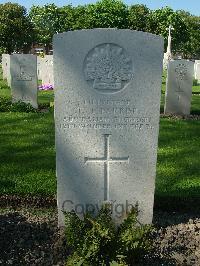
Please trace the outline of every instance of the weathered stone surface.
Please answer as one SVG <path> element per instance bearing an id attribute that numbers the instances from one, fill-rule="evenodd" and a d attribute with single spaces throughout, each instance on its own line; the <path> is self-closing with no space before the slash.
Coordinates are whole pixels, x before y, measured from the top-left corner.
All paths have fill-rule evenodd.
<path id="1" fill-rule="evenodd" d="M 21 101 L 26 103 L 30 103 L 34 108 L 38 108 L 37 99 L 37 59 L 35 55 L 25 54 L 14 54 L 10 56 L 10 66 L 11 86 L 12 98 L 13 102 Z"/>
<path id="2" fill-rule="evenodd" d="M 113 216 L 119 224 L 127 214 L 126 209 L 138 202 L 140 211 L 139 220 L 143 223 L 151 223 L 153 212 L 154 192 L 159 122 L 160 99 L 163 52 L 163 41 L 161 37 L 147 33 L 128 30 L 106 29 L 93 29 L 62 33 L 54 36 L 54 63 L 55 85 L 55 113 L 57 165 L 57 182 L 59 221 L 59 225 L 64 225 L 64 219 L 62 211 L 74 209 L 80 215 L 87 210 L 96 212 L 103 202 L 110 202 L 113 209 Z"/>
<path id="3" fill-rule="evenodd" d="M 41 75 L 42 79 L 42 84 L 52 84 L 53 86 L 54 82 L 53 67 L 53 55 L 45 55 L 44 59 L 43 59 Z"/>
<path id="4" fill-rule="evenodd" d="M 3 75 L 3 79 L 7 79 L 9 74 L 8 71 L 9 73 L 9 63 L 10 55 L 8 54 L 2 54 L 2 67 Z"/>
<path id="5" fill-rule="evenodd" d="M 190 114 L 191 99 L 192 93 L 192 87 L 194 68 L 194 63 L 190 61 L 184 60 L 175 60 L 169 62 L 167 76 L 166 92 L 165 97 L 165 102 L 164 113 L 167 114 L 175 114 L 186 115 Z"/>

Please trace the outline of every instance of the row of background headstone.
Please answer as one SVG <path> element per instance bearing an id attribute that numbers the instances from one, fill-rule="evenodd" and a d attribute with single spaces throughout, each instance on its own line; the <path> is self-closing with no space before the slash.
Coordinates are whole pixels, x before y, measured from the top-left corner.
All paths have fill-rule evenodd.
<path id="1" fill-rule="evenodd" d="M 37 56 L 37 71 L 38 79 L 41 80 L 42 80 L 42 84 L 49 84 L 54 85 L 53 68 L 53 55 L 45 55 L 45 57 L 43 58 L 39 56 Z"/>
<path id="2" fill-rule="evenodd" d="M 11 55 L 7 54 L 3 54 L 2 59 L 3 79 L 7 79 L 7 83 L 11 88 L 12 101 L 14 102 L 21 101 L 26 103 L 30 103 L 34 108 L 38 108 L 37 95 L 37 91 L 38 79 L 42 80 L 42 84 L 49 84 L 54 85 L 53 78 L 54 80 L 53 73 L 53 55 L 47 55 L 43 58 L 35 55 L 27 54 L 13 54 Z"/>
<path id="3" fill-rule="evenodd" d="M 11 88 L 12 102 L 16 102 L 21 101 L 26 103 L 30 103 L 34 108 L 38 108 L 37 97 L 37 92 L 38 88 L 37 87 L 38 83 L 37 72 L 37 58 L 35 55 L 27 54 L 17 54 L 7 55 L 7 54 L 2 56 L 2 60 L 3 76 L 7 81 L 8 84 Z"/>
<path id="4" fill-rule="evenodd" d="M 169 61 L 167 71 L 167 76 L 165 96 L 165 100 L 164 113 L 166 114 L 189 115 L 190 113 L 191 102 L 192 94 L 192 90 L 194 70 L 194 63 L 190 61 L 181 59 L 183 60 L 173 60 Z"/>
<path id="5" fill-rule="evenodd" d="M 52 84 L 52 86 L 54 82 L 53 79 L 53 55 L 45 55 L 45 57 L 44 58 L 39 56 L 34 55 L 37 59 L 37 75 L 38 79 L 42 81 L 42 84 Z M 2 63 L 3 75 L 3 79 L 8 79 L 8 83 L 9 82 L 9 78 L 10 60 L 10 55 L 8 54 L 3 54 L 2 57 Z M 24 54 L 23 53 L 23 59 L 24 57 L 29 55 Z M 20 54 L 14 54 L 17 56 Z M 7 84 L 10 85 L 10 83 Z"/>
<path id="6" fill-rule="evenodd" d="M 22 54 L 12 54 L 14 55 L 2 54 L 2 60 L 3 78 L 8 80 L 7 81 L 12 90 L 12 97 L 14 102 L 18 100 L 23 101 L 27 103 L 31 103 L 33 107 L 37 108 L 37 94 L 33 91 L 36 91 L 37 85 L 37 79 L 42 80 L 42 84 L 50 84 L 54 85 L 53 68 L 53 55 L 47 55 L 43 58 L 39 56 L 34 55 Z M 164 114 L 175 114 L 186 115 L 190 114 L 191 99 L 192 93 L 192 88 L 193 74 L 196 79 L 200 80 L 200 60 L 196 60 L 194 65 L 193 62 L 186 60 L 171 60 L 168 64 L 167 73 L 167 77 L 165 97 L 165 101 Z M 31 78 L 30 82 L 21 77 L 21 83 L 19 80 L 20 71 L 29 71 L 29 75 Z M 34 74 L 35 68 L 37 72 L 36 75 Z M 34 66 L 32 70 L 30 65 Z M 30 58 L 33 58 L 31 63 Z M 16 76 L 18 80 L 16 83 L 16 78 Z M 32 90 L 32 93 L 28 92 Z M 17 65 L 21 65 L 21 67 Z"/>

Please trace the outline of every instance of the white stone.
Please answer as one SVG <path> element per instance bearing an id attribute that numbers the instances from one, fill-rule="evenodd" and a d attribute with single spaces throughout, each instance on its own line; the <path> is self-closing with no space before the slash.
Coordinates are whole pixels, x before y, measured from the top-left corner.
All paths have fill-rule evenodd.
<path id="1" fill-rule="evenodd" d="M 70 32 L 54 35 L 55 107 L 56 149 L 58 210 L 59 214 L 59 226 L 65 225 L 62 210 L 69 211 L 73 209 L 81 216 L 82 212 L 88 209 L 97 211 L 104 202 L 110 202 L 113 207 L 113 217 L 118 224 L 126 217 L 126 206 L 130 204 L 134 205 L 138 202 L 140 211 L 139 220 L 143 223 L 151 223 L 153 214 L 154 193 L 159 123 L 160 100 L 163 52 L 163 38 L 147 33 L 128 30 L 106 29 L 94 29 Z"/>
<path id="2" fill-rule="evenodd" d="M 10 66 L 10 55 L 7 59 L 7 82 L 8 86 L 12 87 L 11 86 L 11 79 Z"/>
<path id="3" fill-rule="evenodd" d="M 194 69 L 194 75 L 195 79 L 197 79 L 200 83 L 200 60 L 195 60 Z"/>
<path id="4" fill-rule="evenodd" d="M 170 61 L 168 65 L 167 80 L 166 85 L 165 102 L 164 113 L 167 114 L 173 114 L 186 115 L 190 114 L 190 110 L 192 93 L 192 87 L 194 68 L 194 63 L 190 61 L 181 59 L 183 60 L 178 60 Z"/>
<path id="5" fill-rule="evenodd" d="M 11 90 L 12 98 L 13 102 L 21 101 L 26 103 L 30 103 L 34 108 L 38 108 L 37 99 L 37 59 L 35 55 L 27 54 L 14 54 L 10 56 L 10 66 L 11 86 Z"/>
<path id="6" fill-rule="evenodd" d="M 50 84 L 54 85 L 54 81 L 53 68 L 53 55 L 45 55 L 44 59 L 43 60 L 42 67 L 42 71 L 41 75 L 42 79 L 42 84 Z"/>
<path id="7" fill-rule="evenodd" d="M 171 54 L 165 53 L 164 52 L 163 65 L 163 69 L 166 70 L 167 70 L 169 61 L 173 61 L 175 59 L 172 59 Z"/>
<path id="8" fill-rule="evenodd" d="M 8 78 L 9 72 L 8 74 L 9 70 L 9 63 L 10 55 L 8 54 L 2 54 L 2 64 L 3 78 L 4 80 Z"/>
<path id="9" fill-rule="evenodd" d="M 44 58 L 40 57 L 42 56 L 37 56 L 37 76 L 39 80 L 42 80 L 42 78 L 43 64 Z M 45 72 L 45 67 L 44 70 Z"/>

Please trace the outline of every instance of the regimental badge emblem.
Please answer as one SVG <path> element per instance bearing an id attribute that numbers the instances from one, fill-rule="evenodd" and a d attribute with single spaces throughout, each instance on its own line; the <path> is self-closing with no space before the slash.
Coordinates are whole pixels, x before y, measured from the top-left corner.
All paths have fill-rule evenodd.
<path id="1" fill-rule="evenodd" d="M 21 81 L 31 81 L 32 79 L 31 75 L 29 75 L 27 70 L 26 66 L 22 65 L 20 65 L 20 69 L 19 73 L 16 77 L 16 80 Z"/>
<path id="2" fill-rule="evenodd" d="M 177 87 L 179 87 L 176 90 L 176 92 L 181 93 L 179 92 L 184 92 L 182 90 L 184 87 L 183 83 L 185 82 L 187 75 L 187 67 L 184 63 L 180 63 L 176 66 L 175 70 L 176 78 Z M 178 96 L 178 100 L 180 97 L 181 96 Z"/>
<path id="3" fill-rule="evenodd" d="M 187 73 L 187 68 L 185 64 L 181 63 L 180 63 L 176 66 L 175 71 L 177 80 L 178 79 L 183 80 L 185 77 Z"/>
<path id="4" fill-rule="evenodd" d="M 85 59 L 84 64 L 84 72 L 85 78 L 92 87 L 94 89 L 100 92 L 105 93 L 112 93 L 117 92 L 121 90 L 130 82 L 133 77 L 133 66 L 131 58 L 128 56 L 127 52 L 123 48 L 118 45 L 111 43 L 105 43 L 97 46 L 91 50 L 90 50 Z"/>

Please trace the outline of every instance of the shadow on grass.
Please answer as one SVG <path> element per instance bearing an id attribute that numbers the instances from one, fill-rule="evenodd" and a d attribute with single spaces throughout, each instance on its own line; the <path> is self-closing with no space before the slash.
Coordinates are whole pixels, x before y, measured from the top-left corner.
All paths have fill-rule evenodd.
<path id="1" fill-rule="evenodd" d="M 200 95 L 193 95 L 191 105 L 192 106 L 191 110 L 191 114 L 193 114 L 200 115 Z"/>
<path id="2" fill-rule="evenodd" d="M 5 187 L 3 188 L 7 187 L 14 188 L 15 184 L 12 180 L 6 179 L 4 180 L 0 180 L 0 187 Z"/>
<path id="3" fill-rule="evenodd" d="M 181 197 L 170 197 L 166 195 L 167 196 L 155 196 L 154 207 L 154 212 L 156 213 L 163 212 L 169 216 L 172 217 L 178 214 L 180 217 L 179 223 L 187 222 L 190 219 L 194 219 L 192 218 L 199 217 L 200 219 L 200 197 L 189 197 L 185 198 Z M 174 224 L 173 218 L 172 220 L 171 224 Z"/>

